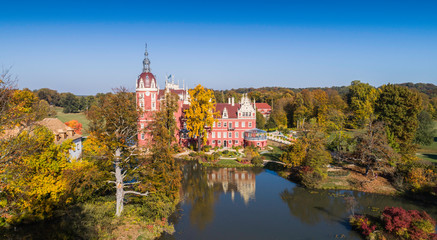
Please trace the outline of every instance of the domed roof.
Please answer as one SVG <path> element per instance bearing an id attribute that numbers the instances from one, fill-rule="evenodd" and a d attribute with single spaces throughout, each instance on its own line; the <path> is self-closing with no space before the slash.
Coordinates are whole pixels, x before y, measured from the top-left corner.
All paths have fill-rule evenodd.
<path id="1" fill-rule="evenodd" d="M 140 74 L 137 81 L 137 88 L 151 88 L 152 86 L 156 88 L 157 86 L 156 80 L 153 74 L 149 72 L 144 72 Z M 142 81 L 142 85 L 141 83 Z M 153 85 L 152 83 L 153 81 Z"/>

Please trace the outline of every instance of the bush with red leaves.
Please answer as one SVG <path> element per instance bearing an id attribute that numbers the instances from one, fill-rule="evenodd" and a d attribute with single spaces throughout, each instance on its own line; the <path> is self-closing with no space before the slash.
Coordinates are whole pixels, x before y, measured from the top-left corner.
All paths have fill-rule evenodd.
<path id="1" fill-rule="evenodd" d="M 423 211 L 421 212 L 417 210 L 406 210 L 402 208 L 394 207 L 386 207 L 382 214 L 382 218 L 385 230 L 395 235 L 404 239 L 420 240 L 425 239 L 437 239 L 435 232 L 436 221 L 430 217 L 427 213 Z"/>
<path id="2" fill-rule="evenodd" d="M 350 221 L 351 225 L 359 231 L 360 231 L 361 234 L 365 236 L 369 236 L 371 233 L 375 231 L 377 226 L 376 225 L 372 225 L 370 221 L 367 217 L 360 215 L 355 215 L 351 217 Z"/>

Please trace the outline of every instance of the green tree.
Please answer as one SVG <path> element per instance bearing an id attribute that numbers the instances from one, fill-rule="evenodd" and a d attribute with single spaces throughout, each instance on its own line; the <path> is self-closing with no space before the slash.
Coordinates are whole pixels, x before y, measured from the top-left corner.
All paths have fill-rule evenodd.
<path id="1" fill-rule="evenodd" d="M 265 125 L 265 128 L 268 129 L 273 129 L 277 127 L 277 122 L 276 124 L 275 118 L 273 118 L 270 116 Z"/>
<path id="2" fill-rule="evenodd" d="M 206 127 L 212 127 L 214 121 L 214 117 L 218 117 L 219 113 L 215 111 L 215 105 L 216 103 L 213 91 L 206 89 L 200 84 L 193 89 L 189 90 L 190 98 L 190 106 L 185 113 L 187 128 L 189 131 L 189 136 L 193 138 L 197 138 L 198 145 L 196 149 L 200 152 L 202 145 L 202 143 L 205 144 L 207 139 L 204 137 L 207 131 Z"/>
<path id="3" fill-rule="evenodd" d="M 370 121 L 374 112 L 374 108 L 375 102 L 378 96 L 378 92 L 375 88 L 370 85 L 366 83 L 362 83 L 357 80 L 352 82 L 347 95 L 347 101 L 350 110 L 352 114 L 351 125 L 354 127 L 362 127 Z"/>
<path id="4" fill-rule="evenodd" d="M 434 122 L 432 118 L 431 114 L 426 111 L 421 111 L 418 115 L 418 127 L 415 136 L 414 142 L 421 145 L 430 145 L 434 141 L 434 137 L 436 133 L 436 131 L 434 128 Z"/>
<path id="5" fill-rule="evenodd" d="M 55 90 L 54 90 L 47 88 L 43 88 L 36 91 L 36 93 L 37 97 L 41 100 L 45 100 L 46 101 L 51 105 L 60 106 L 60 94 Z"/>
<path id="6" fill-rule="evenodd" d="M 394 136 L 395 139 L 399 144 L 403 153 L 415 147 L 412 144 L 418 124 L 417 115 L 421 109 L 421 99 L 418 93 L 405 87 L 390 84 L 381 86 L 381 92 L 378 98 L 375 109 L 378 115 L 378 118 L 386 124 L 390 133 Z"/>
<path id="7" fill-rule="evenodd" d="M 166 143 L 167 147 L 170 147 L 172 143 L 176 140 L 175 135 L 177 125 L 175 117 L 175 114 L 178 108 L 178 95 L 170 92 L 165 94 L 165 98 L 160 104 L 160 109 L 155 115 L 153 124 L 151 125 L 153 136 L 158 136 L 165 139 Z M 166 133 L 162 133 L 165 129 Z M 158 129 L 163 129 L 161 130 Z"/>
<path id="8" fill-rule="evenodd" d="M 264 116 L 258 111 L 256 111 L 256 127 L 260 129 L 263 129 L 264 128 L 266 124 L 266 120 Z"/>
<path id="9" fill-rule="evenodd" d="M 79 112 L 81 108 L 80 103 L 80 98 L 75 95 L 71 93 L 62 93 L 60 96 L 60 103 L 63 108 L 64 108 L 63 111 L 65 113 L 77 113 Z"/>
<path id="10" fill-rule="evenodd" d="M 151 131 L 152 139 L 151 155 L 140 167 L 138 176 L 148 181 L 144 184 L 140 183 L 139 189 L 143 191 L 147 191 L 155 196 L 159 196 L 163 199 L 169 199 L 173 203 L 178 202 L 177 200 L 179 196 L 179 189 L 181 185 L 181 171 L 179 166 L 177 165 L 173 156 L 174 152 L 171 144 L 174 143 L 175 137 L 176 123 L 174 115 L 177 110 L 177 104 L 178 96 L 171 93 L 166 93 L 165 100 L 161 101 L 160 110 L 156 112 L 153 121 L 149 126 Z"/>
<path id="11" fill-rule="evenodd" d="M 138 118 L 141 113 L 137 110 L 135 100 L 135 95 L 124 88 L 119 88 L 112 94 L 100 95 L 98 101 L 91 108 L 88 112 L 87 116 L 90 121 L 90 131 L 97 140 L 106 146 L 110 155 L 105 159 L 110 159 L 114 168 L 115 181 L 107 181 L 116 185 L 116 216 L 120 216 L 123 210 L 124 200 L 126 194 L 131 194 L 147 196 L 149 192 L 143 193 L 132 190 L 126 190 L 124 189 L 132 186 L 132 182 L 136 182 L 135 178 L 127 178 L 128 174 L 134 173 L 136 168 L 139 164 L 138 159 L 134 157 L 137 154 L 131 145 L 136 140 L 138 125 Z"/>

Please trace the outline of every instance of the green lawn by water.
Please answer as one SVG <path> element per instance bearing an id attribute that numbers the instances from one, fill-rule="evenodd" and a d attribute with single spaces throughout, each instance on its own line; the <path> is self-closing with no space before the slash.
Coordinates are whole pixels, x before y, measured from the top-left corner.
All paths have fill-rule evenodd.
<path id="1" fill-rule="evenodd" d="M 65 123 L 66 122 L 72 120 L 76 120 L 80 123 L 81 123 L 83 128 L 82 132 L 84 136 L 90 135 L 89 134 L 87 131 L 89 124 L 89 120 L 88 120 L 83 112 L 79 113 L 64 113 L 62 112 L 63 108 L 61 107 L 55 107 L 56 112 L 57 114 L 56 118 L 57 118 L 63 122 Z"/>
<path id="2" fill-rule="evenodd" d="M 283 152 L 280 148 L 276 146 L 270 145 L 273 149 L 266 153 L 262 153 L 262 157 L 263 155 L 266 160 L 280 161 L 280 157 Z"/>
<path id="3" fill-rule="evenodd" d="M 434 136 L 434 140 L 432 144 L 428 146 L 420 146 L 418 150 L 417 151 L 419 157 L 424 160 L 430 161 L 436 164 L 437 164 L 437 132 L 436 130 L 436 135 Z M 434 122 L 435 129 L 437 129 L 437 121 Z"/>

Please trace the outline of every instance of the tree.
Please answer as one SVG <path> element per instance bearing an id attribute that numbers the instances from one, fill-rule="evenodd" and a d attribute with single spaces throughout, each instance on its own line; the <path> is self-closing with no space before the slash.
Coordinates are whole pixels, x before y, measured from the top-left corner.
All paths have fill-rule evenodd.
<path id="1" fill-rule="evenodd" d="M 69 180 L 76 179 L 77 174 L 86 169 L 91 176 L 88 179 L 93 183 L 93 176 L 96 176 L 92 166 L 86 162 L 81 163 L 77 162 L 70 162 L 69 157 L 69 151 L 73 146 L 71 140 L 68 140 L 59 145 L 54 143 L 54 135 L 50 130 L 42 126 L 36 126 L 27 128 L 16 136 L 0 143 L 0 151 L 6 151 L 19 142 L 27 147 L 14 150 L 15 161 L 7 163 L 0 171 L 0 177 L 2 181 L 0 185 L 0 225 L 4 216 L 6 219 L 6 223 L 17 223 L 25 219 L 43 219 L 52 215 L 55 208 L 59 208 L 66 205 L 77 197 L 86 197 L 83 191 L 77 192 L 73 188 L 83 186 L 80 182 L 73 183 Z M 67 170 L 69 172 L 68 177 L 65 176 Z M 81 183 L 84 179 L 80 178 Z"/>
<path id="2" fill-rule="evenodd" d="M 263 129 L 264 128 L 266 124 L 266 120 L 264 116 L 258 111 L 256 111 L 256 127 L 260 129 Z"/>
<path id="3" fill-rule="evenodd" d="M 415 147 L 412 144 L 418 124 L 417 115 L 421 109 L 421 99 L 418 93 L 405 87 L 390 84 L 381 86 L 381 92 L 378 98 L 375 109 L 378 115 L 378 119 L 384 121 L 389 131 L 394 137 L 396 141 L 401 146 L 401 151 L 406 152 Z"/>
<path id="4" fill-rule="evenodd" d="M 175 135 L 177 125 L 175 117 L 175 114 L 178 108 L 178 95 L 170 92 L 167 92 L 165 96 L 164 100 L 160 102 L 160 109 L 157 113 L 156 111 L 153 122 L 149 127 L 152 131 L 152 136 L 160 137 L 160 139 L 164 139 L 165 144 L 168 148 L 176 140 Z M 156 140 L 161 143 L 163 142 Z"/>
<path id="5" fill-rule="evenodd" d="M 171 93 L 167 93 L 164 100 L 160 103 L 160 110 L 156 112 L 153 121 L 149 126 L 150 131 L 151 129 L 152 141 L 151 154 L 146 164 L 141 165 L 142 169 L 140 175 L 149 180 L 146 185 L 139 185 L 145 190 L 147 189 L 150 193 L 159 194 L 164 196 L 164 199 L 169 198 L 173 201 L 179 197 L 179 189 L 181 185 L 181 170 L 177 165 L 173 156 L 174 149 L 171 144 L 174 143 L 175 137 L 176 123 L 174 115 L 177 110 L 177 104 L 178 96 Z"/>
<path id="6" fill-rule="evenodd" d="M 77 113 L 79 112 L 81 108 L 80 104 L 80 100 L 78 97 L 71 93 L 62 93 L 60 96 L 60 101 L 61 105 L 64 109 L 63 110 L 64 113 Z"/>
<path id="7" fill-rule="evenodd" d="M 370 85 L 366 83 L 362 83 L 357 80 L 352 82 L 347 95 L 347 101 L 350 110 L 352 114 L 351 125 L 354 127 L 362 127 L 370 121 L 372 116 L 374 112 L 374 105 L 376 100 L 378 96 L 378 92 L 375 88 Z"/>
<path id="8" fill-rule="evenodd" d="M 357 136 L 357 144 L 356 148 L 355 153 L 356 158 L 359 164 L 366 167 L 366 171 L 365 175 L 367 175 L 369 171 L 379 168 L 383 169 L 390 169 L 390 163 L 394 163 L 394 160 L 397 159 L 397 154 L 389 144 L 386 133 L 384 124 L 380 120 L 375 122 L 371 123 L 367 126 L 367 130 Z"/>
<path id="9" fill-rule="evenodd" d="M 434 123 L 431 114 L 430 114 L 426 111 L 421 111 L 418 115 L 418 127 L 415 136 L 414 142 L 418 144 L 425 145 L 430 145 L 434 140 L 434 138 L 436 131 L 434 128 Z"/>
<path id="10" fill-rule="evenodd" d="M 213 91 L 205 89 L 202 85 L 198 84 L 194 89 L 189 89 L 190 99 L 190 106 L 185 113 L 187 128 L 189 131 L 189 136 L 193 138 L 197 138 L 198 146 L 198 151 L 200 152 L 202 144 L 205 144 L 207 139 L 204 137 L 207 132 L 207 127 L 210 128 L 215 120 L 214 121 L 214 117 L 219 117 L 219 113 L 215 111 L 215 105 L 216 103 Z"/>
<path id="11" fill-rule="evenodd" d="M 317 119 L 317 123 L 321 126 L 325 126 L 326 125 L 328 110 L 328 96 L 326 92 L 322 90 L 318 89 L 312 92 L 314 101 L 314 115 Z"/>
<path id="12" fill-rule="evenodd" d="M 280 158 L 280 160 L 286 164 L 290 167 L 297 167 L 302 165 L 305 159 L 307 153 L 308 147 L 308 143 L 307 143 L 301 139 L 297 139 L 296 141 L 287 147 L 286 151 L 283 152 Z"/>
<path id="13" fill-rule="evenodd" d="M 71 120 L 67 122 L 65 122 L 65 124 L 73 129 L 76 134 L 82 134 L 82 124 L 80 123 L 76 120 Z"/>
<path id="14" fill-rule="evenodd" d="M 128 173 L 132 173 L 140 163 L 135 157 L 135 151 L 131 146 L 137 135 L 137 123 L 140 112 L 136 109 L 135 97 L 133 93 L 128 92 L 126 88 L 114 89 L 114 94 L 100 95 L 96 104 L 88 112 L 87 116 L 90 121 L 90 132 L 102 143 L 108 148 L 108 152 L 112 155 L 106 157 L 113 159 L 111 160 L 115 169 L 115 181 L 107 181 L 110 183 L 114 183 L 116 188 L 116 216 L 120 216 L 123 210 L 123 202 L 126 194 L 131 194 L 147 196 L 149 192 L 143 193 L 130 190 L 126 191 L 124 188 L 131 186 L 137 180 L 133 179 L 126 179 Z"/>
<path id="15" fill-rule="evenodd" d="M 47 88 L 43 88 L 36 91 L 34 91 L 39 99 L 47 101 L 50 105 L 60 106 L 60 94 L 55 90 L 54 90 Z"/>

